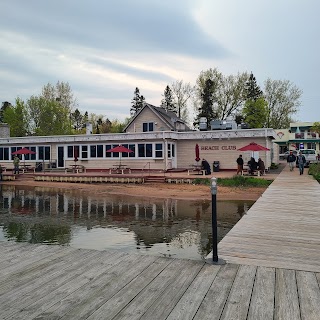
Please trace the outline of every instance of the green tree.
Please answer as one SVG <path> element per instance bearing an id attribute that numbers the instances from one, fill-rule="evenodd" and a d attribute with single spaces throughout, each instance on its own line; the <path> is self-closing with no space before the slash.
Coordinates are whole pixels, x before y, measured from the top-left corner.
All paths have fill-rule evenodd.
<path id="1" fill-rule="evenodd" d="M 278 129 L 285 128 L 289 127 L 291 122 L 293 121 L 292 116 L 297 113 L 301 104 L 300 97 L 301 99 L 302 91 L 300 89 L 288 80 L 275 80 L 267 79 L 264 84 L 264 89 L 265 99 L 268 105 L 268 110 L 266 126 L 270 128 Z"/>
<path id="2" fill-rule="evenodd" d="M 207 79 L 203 88 L 203 90 L 200 95 L 201 103 L 201 105 L 199 109 L 198 108 L 198 113 L 195 120 L 194 124 L 196 127 L 199 123 L 200 118 L 203 117 L 207 119 L 207 121 L 208 125 L 211 121 L 211 120 L 215 119 L 217 115 L 216 114 L 213 109 L 214 95 L 213 96 L 214 86 L 213 82 L 211 79 Z"/>
<path id="3" fill-rule="evenodd" d="M 10 127 L 10 136 L 17 137 L 22 137 L 27 135 L 28 131 L 28 123 L 26 109 L 24 101 L 19 98 L 17 98 L 15 102 L 15 105 L 8 105 L 5 109 L 4 107 L 3 116 L 3 121 L 9 125 Z"/>
<path id="4" fill-rule="evenodd" d="M 175 104 L 173 100 L 173 95 L 170 87 L 167 85 L 164 91 L 163 97 L 164 97 L 161 101 L 161 107 L 168 111 L 172 112 L 177 113 L 177 109 Z"/>
<path id="5" fill-rule="evenodd" d="M 3 115 L 3 114 L 6 109 L 11 107 L 12 106 L 10 102 L 6 101 L 2 102 L 2 105 L 0 111 L 0 123 L 3 123 L 4 122 Z"/>
<path id="6" fill-rule="evenodd" d="M 74 112 L 71 113 L 71 121 L 73 125 L 73 129 L 74 129 L 76 133 L 80 133 L 83 132 L 83 129 L 85 125 L 84 118 L 84 114 L 83 116 L 77 107 Z"/>
<path id="7" fill-rule="evenodd" d="M 239 112 L 243 105 L 246 99 L 245 90 L 245 84 L 248 78 L 247 73 L 239 73 L 236 75 L 222 76 L 220 79 L 220 83 L 218 87 L 217 86 L 215 101 L 216 99 L 216 105 L 215 109 L 217 114 L 218 119 L 224 120 L 230 117 L 234 117 Z"/>
<path id="8" fill-rule="evenodd" d="M 320 134 L 320 122 L 314 122 L 312 127 L 310 129 L 311 132 L 314 132 Z"/>
<path id="9" fill-rule="evenodd" d="M 178 80 L 173 83 L 172 84 L 170 88 L 174 99 L 174 102 L 177 108 L 177 113 L 178 117 L 186 121 L 188 121 L 188 114 L 189 116 L 188 107 L 188 102 L 194 95 L 194 87 L 189 84 L 191 83 L 183 83 L 183 80 Z"/>
<path id="10" fill-rule="evenodd" d="M 140 92 L 138 87 L 136 87 L 134 92 L 134 96 L 131 102 L 131 107 L 130 112 L 131 116 L 133 116 L 142 109 L 144 105 L 145 99 L 141 94 L 140 96 Z"/>
<path id="11" fill-rule="evenodd" d="M 251 128 L 263 128 L 265 125 L 267 118 L 268 109 L 267 108 L 267 104 L 263 97 L 259 97 L 261 98 L 254 99 L 250 99 L 246 101 L 242 111 L 244 119 L 244 120 L 250 127 Z"/>
<path id="12" fill-rule="evenodd" d="M 263 95 L 263 93 L 260 88 L 257 84 L 256 79 L 253 74 L 252 71 L 251 73 L 248 80 L 245 85 L 245 91 L 246 99 L 249 100 L 257 100 L 257 99 L 262 97 Z"/>
<path id="13" fill-rule="evenodd" d="M 216 119 L 224 120 L 232 116 L 234 117 L 241 109 L 245 100 L 245 84 L 248 79 L 248 73 L 239 73 L 236 75 L 225 76 L 216 68 L 203 71 L 201 72 L 196 83 L 197 104 L 203 106 L 199 108 L 203 108 L 204 90 L 206 90 L 209 94 L 208 81 L 209 79 L 212 86 L 210 89 L 212 113 Z M 211 120 L 213 119 L 208 119 L 208 124 Z M 205 98 L 209 100 L 209 97 Z"/>
<path id="14" fill-rule="evenodd" d="M 57 101 L 52 100 L 48 100 L 41 96 L 39 97 L 32 96 L 27 102 L 27 106 L 30 123 L 29 122 L 31 134 L 36 135 L 40 135 L 44 136 L 51 135 L 64 135 L 72 133 L 71 128 L 70 114 L 68 110 Z"/>
<path id="15" fill-rule="evenodd" d="M 75 99 L 71 88 L 68 82 L 62 82 L 58 81 L 55 86 L 49 83 L 42 88 L 42 92 L 41 97 L 49 101 L 55 101 L 59 102 L 62 107 L 63 107 L 71 113 L 77 106 L 77 104 L 76 99 Z"/>

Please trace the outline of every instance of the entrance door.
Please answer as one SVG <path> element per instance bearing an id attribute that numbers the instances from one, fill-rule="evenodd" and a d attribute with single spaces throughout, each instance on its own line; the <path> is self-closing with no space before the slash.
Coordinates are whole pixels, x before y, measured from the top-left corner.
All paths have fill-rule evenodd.
<path id="1" fill-rule="evenodd" d="M 58 146 L 58 151 L 57 149 L 58 153 L 57 151 L 58 155 L 58 168 L 63 168 L 65 166 L 64 161 L 64 147 L 62 146 Z"/>

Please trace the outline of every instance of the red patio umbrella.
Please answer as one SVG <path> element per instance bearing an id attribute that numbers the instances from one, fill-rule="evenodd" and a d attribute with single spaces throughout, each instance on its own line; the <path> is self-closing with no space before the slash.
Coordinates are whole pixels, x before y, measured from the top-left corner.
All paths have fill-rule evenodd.
<path id="1" fill-rule="evenodd" d="M 111 149 L 107 150 L 107 152 L 119 152 L 120 154 L 120 158 L 119 165 L 121 165 L 121 154 L 124 153 L 132 153 L 133 151 L 121 145 L 120 145 L 118 146 L 117 146 Z"/>
<path id="2" fill-rule="evenodd" d="M 24 166 L 25 164 L 25 155 L 28 154 L 33 154 L 37 153 L 29 149 L 24 147 L 24 148 L 18 150 L 12 153 L 14 155 L 24 155 Z"/>
<path id="3" fill-rule="evenodd" d="M 200 145 L 196 144 L 195 149 L 196 158 L 195 159 L 196 162 L 200 161 L 200 157 L 199 146 Z"/>
<path id="4" fill-rule="evenodd" d="M 30 154 L 34 154 L 37 152 L 32 151 L 27 148 L 24 147 L 24 148 L 18 150 L 12 153 L 14 155 L 21 155 Z"/>
<path id="5" fill-rule="evenodd" d="M 254 142 L 251 142 L 251 143 L 243 147 L 238 149 L 240 151 L 269 151 L 271 150 Z"/>

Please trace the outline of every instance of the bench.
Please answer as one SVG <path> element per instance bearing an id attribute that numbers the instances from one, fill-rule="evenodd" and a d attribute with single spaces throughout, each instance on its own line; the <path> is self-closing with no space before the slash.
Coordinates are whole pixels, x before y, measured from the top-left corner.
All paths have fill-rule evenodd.
<path id="1" fill-rule="evenodd" d="M 81 165 L 72 165 L 68 168 L 65 168 L 65 173 L 70 172 L 79 174 L 77 173 L 85 173 L 86 171 L 85 166 Z"/>
<path id="2" fill-rule="evenodd" d="M 242 176 L 249 175 L 253 175 L 260 176 L 260 170 L 254 170 L 252 174 L 249 173 L 248 169 L 243 169 L 241 174 Z"/>
<path id="3" fill-rule="evenodd" d="M 131 174 L 131 169 L 129 168 L 109 168 L 109 174 L 115 173 L 117 174 L 121 172 L 121 174 L 124 174 L 127 170 L 127 173 Z"/>
<path id="4" fill-rule="evenodd" d="M 206 170 L 202 169 L 192 168 L 193 169 L 188 169 L 188 174 L 189 176 L 191 172 L 192 173 L 206 175 Z"/>

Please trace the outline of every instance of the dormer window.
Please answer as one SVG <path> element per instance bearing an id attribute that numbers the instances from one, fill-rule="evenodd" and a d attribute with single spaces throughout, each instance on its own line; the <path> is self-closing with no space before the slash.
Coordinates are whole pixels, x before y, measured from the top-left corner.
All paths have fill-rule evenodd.
<path id="1" fill-rule="evenodd" d="M 144 122 L 143 125 L 143 132 L 147 132 L 154 131 L 154 122 Z"/>

